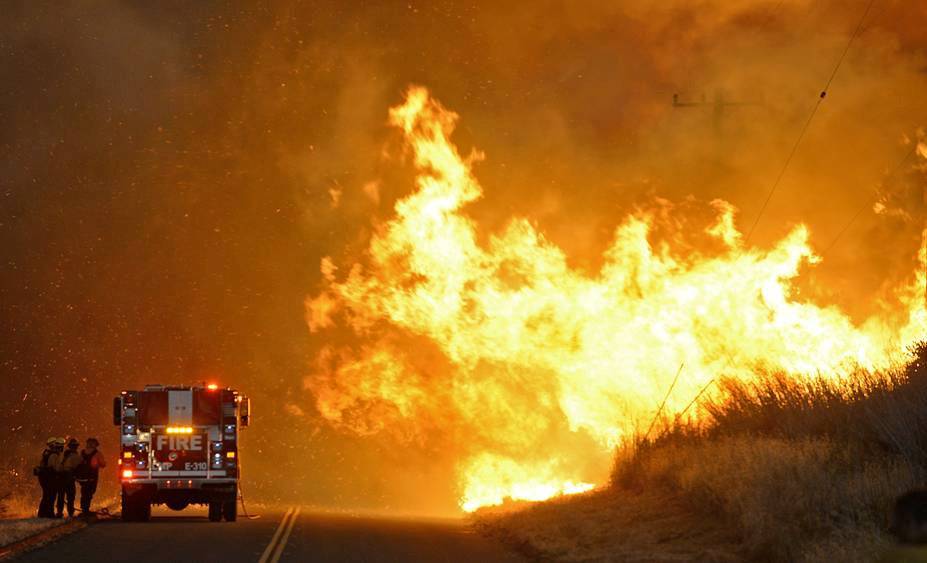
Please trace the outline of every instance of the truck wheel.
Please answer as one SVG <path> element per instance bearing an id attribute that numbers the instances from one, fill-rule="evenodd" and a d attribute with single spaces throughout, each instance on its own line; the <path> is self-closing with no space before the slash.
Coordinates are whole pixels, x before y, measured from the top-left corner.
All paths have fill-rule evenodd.
<path id="1" fill-rule="evenodd" d="M 140 520 L 140 507 L 138 502 L 130 499 L 123 495 L 121 503 L 121 520 L 128 522 Z"/>
<path id="2" fill-rule="evenodd" d="M 124 496 L 123 495 L 121 502 L 121 519 L 126 522 L 135 521 L 135 505 Z"/>
<path id="3" fill-rule="evenodd" d="M 139 521 L 146 522 L 150 521 L 151 515 L 151 504 L 147 500 L 140 504 L 139 509 Z"/>
<path id="4" fill-rule="evenodd" d="M 223 514 L 226 521 L 231 522 L 235 522 L 237 518 L 237 502 L 234 498 L 231 500 L 229 500 L 223 503 Z"/>
<path id="5" fill-rule="evenodd" d="M 209 503 L 208 516 L 210 521 L 215 522 L 221 521 L 222 517 L 222 503 L 217 501 L 213 501 Z"/>

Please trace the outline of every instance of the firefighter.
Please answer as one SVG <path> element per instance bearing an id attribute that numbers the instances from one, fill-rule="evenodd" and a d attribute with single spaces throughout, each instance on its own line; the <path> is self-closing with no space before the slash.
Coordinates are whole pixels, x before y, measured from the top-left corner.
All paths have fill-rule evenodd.
<path id="1" fill-rule="evenodd" d="M 51 507 L 53 518 L 62 517 L 60 512 L 56 515 L 54 511 L 56 503 L 60 503 L 62 498 L 63 493 L 59 471 L 61 461 L 66 443 L 66 439 L 62 437 L 55 437 L 54 450 L 56 454 L 54 460 L 55 464 L 50 466 L 50 483 L 53 490 Z"/>
<path id="2" fill-rule="evenodd" d="M 46 447 L 42 454 L 40 462 L 33 470 L 33 474 L 37 476 L 42 491 L 42 495 L 38 509 L 38 518 L 54 518 L 54 503 L 57 490 L 56 475 L 56 470 L 60 453 L 60 449 L 57 447 L 58 439 L 54 437 L 49 437 L 46 443 Z"/>
<path id="3" fill-rule="evenodd" d="M 67 442 L 67 448 L 62 453 L 58 462 L 57 474 L 58 480 L 58 486 L 57 509 L 56 518 L 63 518 L 63 509 L 66 501 L 67 506 L 68 516 L 73 518 L 75 510 L 75 498 L 76 494 L 75 479 L 75 472 L 81 461 L 81 457 L 78 451 L 79 443 L 77 439 L 72 437 Z"/>
<path id="4" fill-rule="evenodd" d="M 98 448 L 100 442 L 95 438 L 88 438 L 86 441 L 86 446 L 80 453 L 81 459 L 81 463 L 77 471 L 77 480 L 80 486 L 80 505 L 82 513 L 88 516 L 94 514 L 91 511 L 91 502 L 97 488 L 99 477 L 99 470 L 106 467 L 105 458 Z"/>

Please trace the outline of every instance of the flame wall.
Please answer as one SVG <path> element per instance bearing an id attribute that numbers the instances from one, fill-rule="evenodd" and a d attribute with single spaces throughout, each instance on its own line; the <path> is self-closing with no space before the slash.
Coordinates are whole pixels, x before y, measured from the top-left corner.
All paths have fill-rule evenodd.
<path id="1" fill-rule="evenodd" d="M 818 261 L 809 244 L 807 228 L 799 224 L 769 251 L 747 247 L 735 225 L 733 207 L 720 199 L 712 201 L 718 216 L 700 232 L 717 243 L 711 254 L 687 245 L 694 237 L 683 231 L 674 239 L 650 240 L 655 213 L 636 212 L 618 224 L 599 271 L 586 273 L 570 267 L 562 250 L 544 238 L 528 220 L 516 217 L 501 231 L 480 242 L 477 223 L 465 215 L 465 207 L 483 195 L 472 169 L 481 153 L 462 157 L 450 138 L 459 117 L 431 99 L 424 88 L 412 87 L 403 104 L 390 110 L 390 123 L 403 132 L 417 170 L 416 191 L 395 204 L 395 217 L 380 227 L 369 244 L 369 263 L 350 265 L 342 275 L 328 257 L 321 262 L 326 289 L 307 303 L 309 329 L 319 334 L 336 323 L 348 326 L 360 340 L 354 346 L 322 348 L 317 371 L 306 380 L 322 417 L 340 427 L 365 435 L 387 435 L 405 442 L 445 441 L 457 456 L 464 510 L 512 498 L 536 500 L 601 484 L 610 450 L 655 415 L 666 394 L 666 414 L 680 413 L 709 381 L 720 375 L 750 378 L 761 368 L 802 376 L 839 378 L 855 369 L 880 370 L 902 363 L 906 351 L 926 330 L 923 255 L 908 284 L 897 289 L 896 308 L 857 324 L 837 308 L 819 306 L 797 298 L 793 282 L 802 267 Z M 677 365 L 686 372 L 673 386 Z"/>

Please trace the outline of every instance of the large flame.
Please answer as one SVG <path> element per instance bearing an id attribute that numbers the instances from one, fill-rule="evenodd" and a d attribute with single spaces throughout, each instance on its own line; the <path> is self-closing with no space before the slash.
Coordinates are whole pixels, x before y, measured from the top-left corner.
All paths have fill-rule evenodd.
<path id="1" fill-rule="evenodd" d="M 565 254 L 524 219 L 513 219 L 504 231 L 480 242 L 475 222 L 460 211 L 483 194 L 471 170 L 479 154 L 463 157 L 449 139 L 458 117 L 431 98 L 424 88 L 412 87 L 403 104 L 390 110 L 390 123 L 401 130 L 412 151 L 417 172 L 416 191 L 395 204 L 395 216 L 372 237 L 365 265 L 355 264 L 342 276 L 331 259 L 323 259 L 324 290 L 307 301 L 307 320 L 313 332 L 343 327 L 354 335 L 354 345 L 325 347 L 308 382 L 321 416 L 338 427 L 362 434 L 385 434 L 406 442 L 448 444 L 459 457 L 461 507 L 467 511 L 509 498 L 535 500 L 584 490 L 605 479 L 611 448 L 653 417 L 681 366 L 683 370 L 663 409 L 678 414 L 707 383 L 720 374 L 748 379 L 759 365 L 793 374 L 841 377 L 858 367 L 878 370 L 904 361 L 906 348 L 925 334 L 924 249 L 920 252 L 918 274 L 896 293 L 901 309 L 855 325 L 841 310 L 796 300 L 793 283 L 803 266 L 817 263 L 805 226 L 798 226 L 768 251 L 747 247 L 735 226 L 733 206 L 716 200 L 716 217 L 701 235 L 716 241 L 719 252 L 679 252 L 684 237 L 652 244 L 656 215 L 638 211 L 618 225 L 600 271 L 590 274 L 569 267 Z"/>

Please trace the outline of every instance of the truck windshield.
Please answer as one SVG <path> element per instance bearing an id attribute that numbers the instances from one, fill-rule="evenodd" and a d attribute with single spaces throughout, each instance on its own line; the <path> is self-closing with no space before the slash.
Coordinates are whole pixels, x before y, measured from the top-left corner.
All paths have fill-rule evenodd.
<path id="1" fill-rule="evenodd" d="M 166 426 L 174 424 L 190 424 L 189 418 L 184 421 L 171 419 L 171 397 L 169 391 L 144 391 L 139 393 L 138 400 L 138 424 L 143 427 L 160 426 Z M 192 393 L 192 423 L 198 426 L 219 425 L 221 416 L 220 391 L 194 390 L 184 391 L 180 393 Z"/>
<path id="2" fill-rule="evenodd" d="M 219 392 L 214 390 L 210 391 L 195 390 L 193 401 L 193 423 L 196 425 L 217 425 L 220 421 L 220 409 Z"/>
<path id="3" fill-rule="evenodd" d="M 164 391 L 141 391 L 138 396 L 138 425 L 143 426 L 168 425 L 169 421 L 168 411 L 169 407 L 168 394 Z"/>

